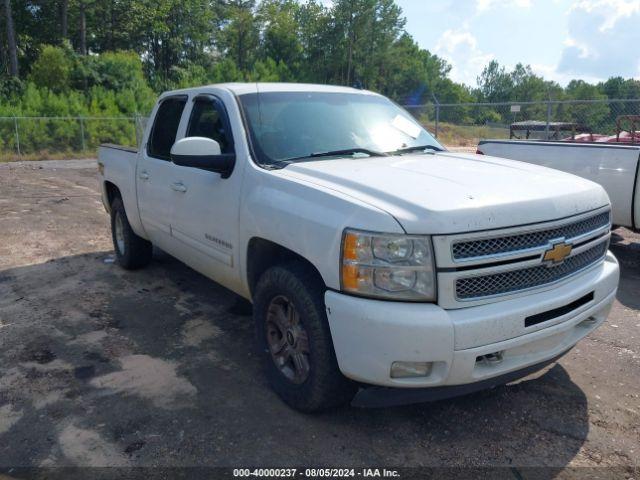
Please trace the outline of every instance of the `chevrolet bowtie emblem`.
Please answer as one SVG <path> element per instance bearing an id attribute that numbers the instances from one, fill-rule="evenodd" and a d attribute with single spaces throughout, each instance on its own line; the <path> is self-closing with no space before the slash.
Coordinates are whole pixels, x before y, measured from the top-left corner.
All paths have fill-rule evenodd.
<path id="1" fill-rule="evenodd" d="M 549 249 L 545 252 L 543 257 L 543 261 L 548 262 L 552 264 L 558 264 L 563 262 L 570 254 L 572 250 L 572 245 L 563 241 L 555 244 Z"/>

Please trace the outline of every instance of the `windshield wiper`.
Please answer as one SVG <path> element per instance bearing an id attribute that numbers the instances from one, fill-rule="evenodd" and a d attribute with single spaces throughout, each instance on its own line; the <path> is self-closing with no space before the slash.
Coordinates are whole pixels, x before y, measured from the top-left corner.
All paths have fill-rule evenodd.
<path id="1" fill-rule="evenodd" d="M 312 153 L 308 155 L 281 160 L 275 163 L 289 163 L 301 160 L 312 158 L 339 156 L 346 156 L 353 155 L 358 153 L 367 155 L 371 157 L 381 157 L 388 156 L 388 153 L 357 147 L 359 148 L 354 148 Z"/>
<path id="2" fill-rule="evenodd" d="M 399 149 L 388 153 L 389 154 L 396 154 L 407 153 L 415 151 L 423 151 L 428 149 L 440 152 L 445 150 L 435 145 L 421 145 L 419 146 L 413 146 Z"/>
<path id="3" fill-rule="evenodd" d="M 310 155 L 311 158 L 332 156 L 351 155 L 358 153 L 364 154 L 368 155 L 372 157 L 377 157 L 388 156 L 386 153 L 368 149 L 366 148 L 350 148 L 352 149 L 347 149 L 330 151 L 314 153 Z"/>

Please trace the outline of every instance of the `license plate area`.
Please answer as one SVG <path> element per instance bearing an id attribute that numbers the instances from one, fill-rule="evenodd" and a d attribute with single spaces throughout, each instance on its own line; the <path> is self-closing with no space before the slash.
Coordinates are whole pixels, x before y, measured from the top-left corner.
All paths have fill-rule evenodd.
<path id="1" fill-rule="evenodd" d="M 593 301 L 596 292 L 592 291 L 586 295 L 566 305 L 534 315 L 526 317 L 524 321 L 525 325 L 525 328 L 534 326 L 539 324 L 565 315 Z"/>

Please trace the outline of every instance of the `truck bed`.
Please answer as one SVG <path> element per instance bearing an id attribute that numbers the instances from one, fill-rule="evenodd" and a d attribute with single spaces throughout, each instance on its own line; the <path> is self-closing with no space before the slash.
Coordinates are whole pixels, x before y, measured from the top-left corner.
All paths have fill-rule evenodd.
<path id="1" fill-rule="evenodd" d="M 138 150 L 134 147 L 111 144 L 102 144 L 98 150 L 98 163 L 101 181 L 106 181 L 116 185 L 121 192 L 125 206 L 132 217 L 130 221 L 135 222 L 137 217 L 136 172 L 136 166 L 138 154 Z M 106 208 L 109 209 L 108 198 L 102 198 Z"/>
<path id="2" fill-rule="evenodd" d="M 640 159 L 640 146 L 613 144 L 510 140 L 482 140 L 478 146 L 478 153 L 532 163 L 567 172 L 593 181 L 599 184 L 607 191 L 612 203 L 613 224 L 636 229 L 640 228 L 640 192 L 638 191 Z"/>

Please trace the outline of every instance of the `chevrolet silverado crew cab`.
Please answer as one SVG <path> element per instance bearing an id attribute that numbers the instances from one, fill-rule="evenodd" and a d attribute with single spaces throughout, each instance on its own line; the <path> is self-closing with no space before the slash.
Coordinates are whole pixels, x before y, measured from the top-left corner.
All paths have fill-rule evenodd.
<path id="1" fill-rule="evenodd" d="M 448 152 L 404 110 L 380 94 L 332 86 L 251 83 L 215 85 L 163 93 L 154 108 L 139 151 L 111 145 L 100 147 L 98 168 L 104 204 L 110 215 L 117 262 L 126 269 L 142 268 L 152 260 L 152 244 L 253 303 L 255 325 L 268 380 L 279 396 L 295 409 L 312 412 L 347 402 L 361 406 L 384 406 L 444 398 L 517 380 L 554 361 L 605 321 L 616 293 L 619 275 L 617 260 L 608 252 L 611 224 L 611 202 L 602 187 L 588 180 L 540 166 L 505 159 Z"/>

